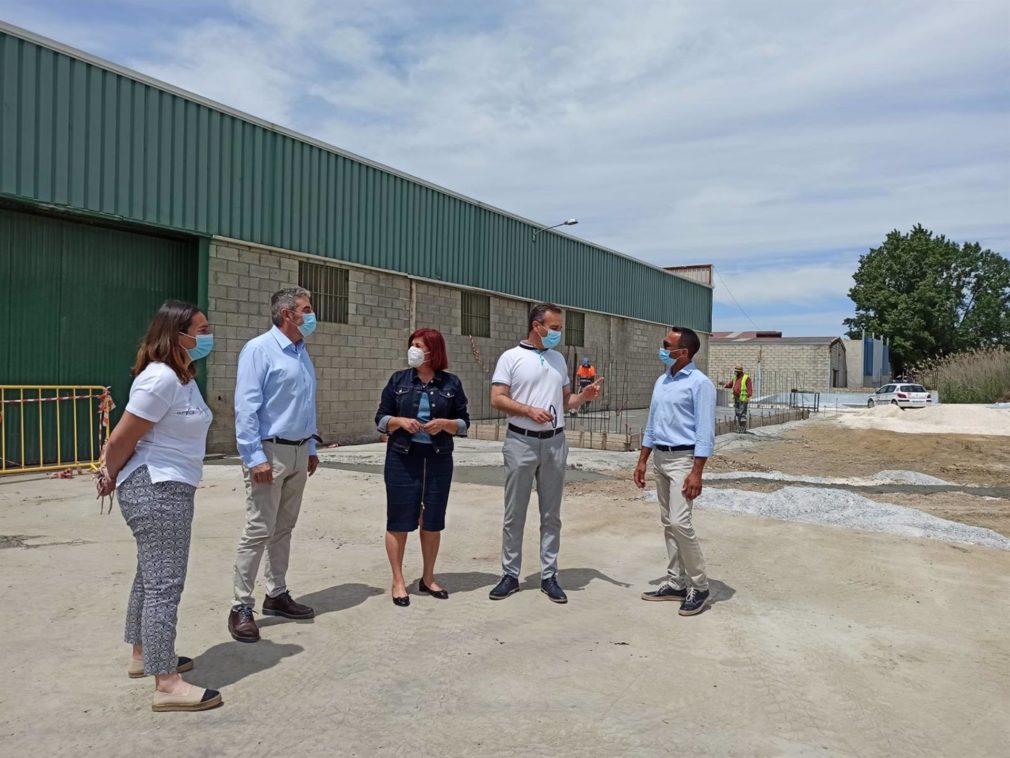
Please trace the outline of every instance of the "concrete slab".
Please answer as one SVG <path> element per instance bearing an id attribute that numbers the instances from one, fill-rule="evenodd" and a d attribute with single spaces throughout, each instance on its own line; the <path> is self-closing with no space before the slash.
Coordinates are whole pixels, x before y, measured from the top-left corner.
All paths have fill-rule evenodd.
<path id="1" fill-rule="evenodd" d="M 290 581 L 297 597 L 315 606 L 319 617 L 305 624 L 266 618 L 259 645 L 233 643 L 225 630 L 233 553 L 243 522 L 242 482 L 236 465 L 209 466 L 198 498 L 189 576 L 180 615 L 179 652 L 197 658 L 190 681 L 222 689 L 225 706 L 202 714 L 153 714 L 149 709 L 152 683 L 126 678 L 127 646 L 119 640 L 135 559 L 133 539 L 118 513 L 101 517 L 88 480 L 0 479 L 0 555 L 1 640 L 0 741 L 5 756 L 241 755 L 279 752 L 307 755 L 742 755 L 996 755 L 1010 742 L 1010 652 L 1005 641 L 1010 618 L 1010 552 L 706 511 L 696 517 L 717 595 L 712 608 L 696 618 L 679 618 L 675 603 L 643 603 L 637 595 L 660 582 L 666 558 L 657 513 L 632 487 L 603 496 L 596 482 L 574 483 L 565 504 L 560 580 L 571 596 L 568 606 L 553 605 L 537 590 L 535 511 L 528 524 L 524 591 L 500 603 L 489 602 L 486 592 L 498 577 L 501 487 L 462 483 L 454 487 L 438 578 L 453 594 L 447 602 L 415 595 L 409 609 L 395 608 L 389 598 L 389 571 L 383 550 L 384 500 L 381 477 L 369 471 L 324 468 L 312 479 L 295 539 Z M 408 544 L 409 577 L 419 573 L 419 548 L 414 538 Z"/>

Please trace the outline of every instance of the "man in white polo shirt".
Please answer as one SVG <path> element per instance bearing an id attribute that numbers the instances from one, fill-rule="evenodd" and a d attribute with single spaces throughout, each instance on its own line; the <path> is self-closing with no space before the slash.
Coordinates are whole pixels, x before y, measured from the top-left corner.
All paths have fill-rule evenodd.
<path id="1" fill-rule="evenodd" d="M 508 416 L 508 430 L 503 450 L 506 473 L 502 555 L 503 578 L 490 593 L 491 600 L 504 599 L 519 589 L 523 534 L 532 486 L 536 481 L 541 521 L 541 590 L 555 603 L 567 603 L 567 598 L 556 578 L 561 525 L 560 512 L 568 449 L 564 434 L 565 413 L 597 398 L 603 381 L 602 376 L 577 394 L 572 394 L 566 360 L 554 348 L 560 343 L 563 325 L 561 308 L 549 303 L 534 305 L 528 315 L 528 338 L 500 356 L 492 378 L 491 405 Z"/>

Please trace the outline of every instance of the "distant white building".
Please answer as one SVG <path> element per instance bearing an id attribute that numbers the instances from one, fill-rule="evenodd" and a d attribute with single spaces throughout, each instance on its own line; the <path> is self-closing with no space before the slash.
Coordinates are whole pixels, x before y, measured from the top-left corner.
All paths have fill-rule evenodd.
<path id="1" fill-rule="evenodd" d="M 864 333 L 861 338 L 844 340 L 848 380 L 848 387 L 861 388 L 877 387 L 891 380 L 891 369 L 889 359 L 889 345 L 885 339 Z"/>

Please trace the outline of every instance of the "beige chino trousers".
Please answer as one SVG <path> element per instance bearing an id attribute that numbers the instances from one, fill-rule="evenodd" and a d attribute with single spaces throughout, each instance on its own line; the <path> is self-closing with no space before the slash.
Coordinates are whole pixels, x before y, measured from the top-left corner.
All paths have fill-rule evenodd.
<path id="1" fill-rule="evenodd" d="M 709 590 L 704 558 L 692 522 L 693 501 L 685 498 L 681 489 L 684 481 L 693 466 L 693 455 L 688 451 L 664 452 L 656 449 L 653 455 L 661 522 L 664 528 L 668 559 L 668 584 L 677 589 L 687 589 L 692 587 L 699 590 Z"/>
<path id="2" fill-rule="evenodd" d="M 263 442 L 263 449 L 273 469 L 273 483 L 263 484 L 254 482 L 250 470 L 243 465 L 243 470 L 247 499 L 247 521 L 238 547 L 234 571 L 234 605 L 247 605 L 253 608 L 255 603 L 253 594 L 261 560 L 266 553 L 265 578 L 268 597 L 276 597 L 287 590 L 286 577 L 290 555 L 291 534 L 297 522 L 308 475 L 308 443 L 298 446 Z"/>

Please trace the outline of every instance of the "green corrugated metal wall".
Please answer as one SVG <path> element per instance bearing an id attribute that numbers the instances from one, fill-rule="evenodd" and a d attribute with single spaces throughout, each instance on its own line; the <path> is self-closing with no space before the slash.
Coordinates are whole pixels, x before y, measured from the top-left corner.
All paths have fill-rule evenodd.
<path id="1" fill-rule="evenodd" d="M 167 297 L 193 301 L 197 293 L 197 242 L 169 239 L 0 208 L 0 384 L 76 384 L 111 385 L 118 415 L 125 406 L 131 381 L 130 371 L 139 342 L 153 314 Z M 35 436 L 25 441 L 30 451 L 38 449 Z"/>
<path id="2" fill-rule="evenodd" d="M 100 67 L 11 34 L 0 31 L 0 194 L 207 235 L 221 235 L 439 280 L 577 307 L 711 330 L 711 289 L 634 260 L 549 231 L 532 243 L 533 226 L 517 218 Z"/>

